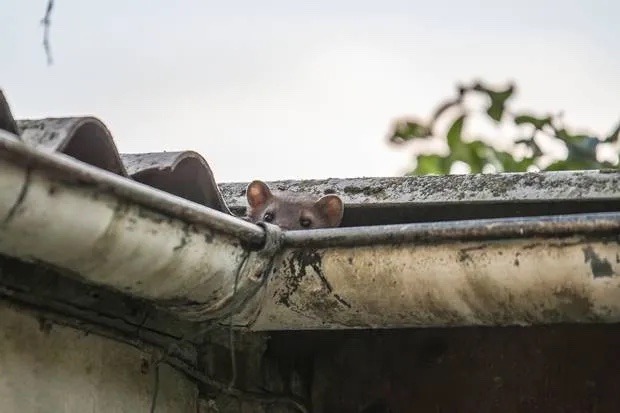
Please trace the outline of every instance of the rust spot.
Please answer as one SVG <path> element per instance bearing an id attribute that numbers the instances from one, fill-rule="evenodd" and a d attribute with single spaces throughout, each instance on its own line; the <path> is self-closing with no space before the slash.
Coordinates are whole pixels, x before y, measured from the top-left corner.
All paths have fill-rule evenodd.
<path id="1" fill-rule="evenodd" d="M 614 273 L 610 263 L 607 259 L 603 258 L 601 259 L 596 253 L 591 246 L 583 247 L 584 258 L 584 262 L 590 262 L 592 273 L 594 278 L 605 277 L 610 277 L 614 275 Z"/>

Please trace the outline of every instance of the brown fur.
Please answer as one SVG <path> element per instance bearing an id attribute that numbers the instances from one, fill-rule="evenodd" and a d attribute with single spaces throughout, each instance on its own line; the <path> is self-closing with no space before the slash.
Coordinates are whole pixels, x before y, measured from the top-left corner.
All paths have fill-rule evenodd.
<path id="1" fill-rule="evenodd" d="M 326 195 L 315 201 L 305 196 L 282 193 L 274 194 L 264 182 L 256 180 L 249 184 L 246 190 L 246 198 L 248 202 L 247 215 L 248 220 L 252 222 L 269 222 L 285 230 L 294 230 L 338 227 L 342 219 L 344 206 L 342 200 L 336 195 Z"/>

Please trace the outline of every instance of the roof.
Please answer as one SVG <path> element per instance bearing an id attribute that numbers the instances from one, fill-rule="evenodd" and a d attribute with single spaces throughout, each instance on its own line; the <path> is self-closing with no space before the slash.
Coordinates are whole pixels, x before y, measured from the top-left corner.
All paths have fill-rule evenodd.
<path id="1" fill-rule="evenodd" d="M 609 201 L 618 205 L 617 190 L 620 180 L 620 172 L 614 170 L 572 172 L 509 174 L 435 176 L 272 181 L 269 185 L 281 190 L 319 195 L 337 192 L 345 202 L 345 214 L 343 226 L 387 224 L 498 217 L 503 216 L 549 215 L 557 213 L 590 212 L 609 210 Z M 24 142 L 42 151 L 62 153 L 86 163 L 224 213 L 244 214 L 246 183 L 216 183 L 215 176 L 208 163 L 199 153 L 189 150 L 184 151 L 120 154 L 108 129 L 101 121 L 93 117 L 79 117 L 14 120 L 7 102 L 0 90 L 0 128 L 18 134 Z"/>
<path id="2" fill-rule="evenodd" d="M 218 184 L 205 158 L 193 151 L 134 154 L 119 154 L 109 130 L 94 116 L 15 121 L 4 98 L 0 95 L 0 217 L 0 251 L 3 255 L 56 268 L 82 283 L 109 289 L 138 302 L 143 300 L 187 322 L 221 321 L 233 316 L 235 325 L 256 330 L 322 328 L 404 327 L 439 325 L 483 325 L 602 321 L 620 321 L 620 293 L 615 276 L 620 273 L 618 234 L 620 227 L 620 173 L 612 171 L 342 179 L 271 182 L 277 188 L 317 194 L 338 193 L 346 201 L 343 228 L 284 232 L 269 224 L 257 226 L 232 215 L 243 212 L 245 183 Z M 13 282 L 12 294 L 28 301 L 31 296 Z"/>
<path id="3" fill-rule="evenodd" d="M 51 118 L 31 120 L 19 120 L 15 123 L 22 141 L 42 151 L 62 153 L 89 164 L 116 174 L 148 185 L 223 212 L 229 212 L 216 186 L 212 171 L 203 157 L 194 151 L 165 152 L 130 154 L 119 154 L 114 140 L 106 126 L 94 117 L 71 117 L 69 118 Z"/>

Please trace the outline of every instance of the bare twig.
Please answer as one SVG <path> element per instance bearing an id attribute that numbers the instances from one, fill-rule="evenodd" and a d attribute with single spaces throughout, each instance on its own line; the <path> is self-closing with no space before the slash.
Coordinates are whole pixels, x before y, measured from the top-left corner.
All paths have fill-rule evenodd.
<path id="1" fill-rule="evenodd" d="M 54 5 L 54 0 L 48 0 L 46 11 L 41 23 L 44 27 L 43 40 L 43 46 L 47 57 L 47 61 L 48 65 L 52 65 L 53 61 L 52 56 L 51 49 L 49 41 L 49 31 L 51 24 L 51 15 Z"/>

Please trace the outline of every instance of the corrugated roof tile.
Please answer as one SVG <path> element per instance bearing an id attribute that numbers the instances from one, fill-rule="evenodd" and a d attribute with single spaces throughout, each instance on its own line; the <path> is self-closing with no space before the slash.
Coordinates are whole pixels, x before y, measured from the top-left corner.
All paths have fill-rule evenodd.
<path id="1" fill-rule="evenodd" d="M 138 153 L 134 154 L 120 154 L 110 132 L 103 122 L 94 117 L 75 117 L 15 120 L 4 95 L 0 90 L 0 128 L 17 135 L 26 143 L 45 151 L 62 153 L 78 160 L 158 189 L 226 213 L 230 213 L 216 183 L 212 172 L 206 160 L 199 154 L 193 151 Z"/>

